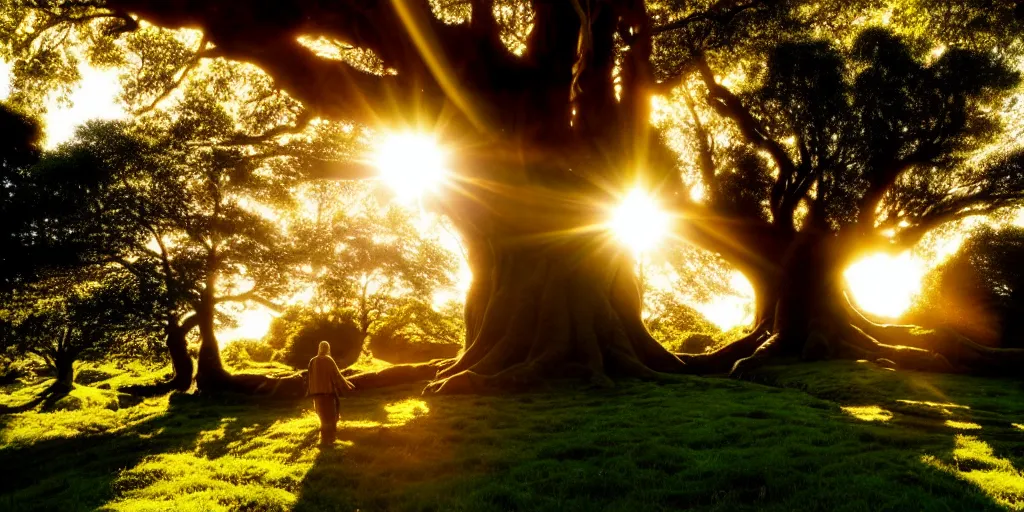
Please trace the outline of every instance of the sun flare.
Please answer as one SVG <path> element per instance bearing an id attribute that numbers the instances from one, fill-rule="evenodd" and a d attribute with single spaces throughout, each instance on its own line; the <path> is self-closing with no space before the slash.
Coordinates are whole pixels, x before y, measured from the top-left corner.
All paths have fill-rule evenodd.
<path id="1" fill-rule="evenodd" d="M 654 248 L 668 235 L 670 220 L 669 214 L 660 208 L 655 199 L 638 187 L 631 190 L 613 211 L 608 226 L 617 239 L 636 254 L 641 254 Z"/>
<path id="2" fill-rule="evenodd" d="M 424 193 L 436 190 L 445 179 L 448 173 L 447 166 L 447 155 L 432 136 L 408 132 L 388 134 L 378 145 L 374 153 L 373 161 L 380 174 L 381 180 L 392 189 L 400 202 L 408 202 L 421 197 Z"/>
<path id="3" fill-rule="evenodd" d="M 741 325 L 750 324 L 753 320 L 755 292 L 749 280 L 740 272 L 734 270 L 730 276 L 729 285 L 729 292 L 715 297 L 711 301 L 693 305 L 695 309 L 724 332 Z"/>
<path id="4" fill-rule="evenodd" d="M 217 333 L 217 339 L 222 348 L 235 341 L 244 339 L 257 340 L 262 339 L 270 329 L 271 322 L 278 315 L 264 306 L 254 306 L 243 309 L 239 312 L 232 314 L 237 326 L 219 329 Z"/>
<path id="5" fill-rule="evenodd" d="M 926 271 L 924 263 L 915 257 L 908 251 L 896 256 L 885 254 L 875 254 L 860 260 L 849 267 L 844 273 L 847 284 L 857 305 L 868 313 L 887 318 L 898 318 L 910 307 L 921 288 L 922 279 Z"/>

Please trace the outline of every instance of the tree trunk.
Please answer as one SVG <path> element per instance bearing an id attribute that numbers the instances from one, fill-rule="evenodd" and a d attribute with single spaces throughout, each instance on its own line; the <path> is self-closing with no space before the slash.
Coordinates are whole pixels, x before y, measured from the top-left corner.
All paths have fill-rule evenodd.
<path id="1" fill-rule="evenodd" d="M 54 363 L 56 375 L 56 380 L 52 388 L 55 393 L 65 394 L 69 392 L 73 389 L 74 373 L 74 366 L 75 358 L 67 353 L 58 353 L 54 359 Z"/>
<path id="2" fill-rule="evenodd" d="M 1024 362 L 1024 351 L 984 347 L 952 332 L 931 331 L 923 333 L 911 326 L 886 326 L 873 323 L 862 315 L 846 300 L 841 271 L 849 261 L 849 248 L 857 246 L 834 235 L 799 233 L 781 263 L 774 283 L 764 275 L 756 275 L 752 280 L 758 298 L 758 325 L 750 335 L 712 354 L 680 356 L 689 365 L 688 372 L 715 373 L 730 370 L 734 374 L 742 375 L 773 359 L 784 358 L 815 360 L 839 358 L 876 361 L 888 366 L 910 369 L 945 372 L 956 371 L 990 373 L 997 371 L 1004 373 L 1018 369 Z"/>
<path id="3" fill-rule="evenodd" d="M 171 390 L 186 391 L 191 387 L 194 370 L 194 363 L 188 351 L 187 342 L 187 335 L 189 328 L 179 325 L 175 320 L 166 325 L 166 342 L 172 366 L 173 374 L 168 384 Z"/>
<path id="4" fill-rule="evenodd" d="M 199 351 L 196 378 L 196 383 L 199 390 L 204 391 L 214 391 L 223 390 L 229 383 L 231 376 L 224 367 L 215 333 L 215 308 L 212 296 L 205 296 L 199 302 L 196 313 L 198 320 L 201 341 Z"/>
<path id="5" fill-rule="evenodd" d="M 165 326 L 166 343 L 172 366 L 172 376 L 169 380 L 153 384 L 129 386 L 120 389 L 120 391 L 138 396 L 153 396 L 165 394 L 171 391 L 187 391 L 191 388 L 195 366 L 187 346 L 187 335 L 198 323 L 197 315 L 191 315 L 179 324 L 176 317 L 170 316 Z"/>
<path id="6" fill-rule="evenodd" d="M 271 396 L 278 398 L 295 398 L 303 396 L 306 391 L 302 376 L 295 371 L 279 375 L 269 375 L 253 373 L 230 373 L 224 367 L 215 333 L 215 313 L 213 297 L 204 297 L 197 307 L 196 314 L 201 340 L 195 381 L 199 392 L 213 394 L 225 392 L 253 395 Z"/>
<path id="7" fill-rule="evenodd" d="M 459 358 L 439 371 L 425 391 L 455 393 L 527 387 L 547 379 L 566 377 L 584 378 L 597 385 L 611 385 L 610 376 L 630 376 L 663 379 L 663 373 L 681 373 L 685 365 L 650 336 L 641 321 L 641 302 L 632 258 L 597 237 L 579 237 L 576 241 L 547 246 L 504 244 L 493 242 L 469 243 L 474 280 L 467 297 L 466 312 L 467 335 L 464 351 Z"/>

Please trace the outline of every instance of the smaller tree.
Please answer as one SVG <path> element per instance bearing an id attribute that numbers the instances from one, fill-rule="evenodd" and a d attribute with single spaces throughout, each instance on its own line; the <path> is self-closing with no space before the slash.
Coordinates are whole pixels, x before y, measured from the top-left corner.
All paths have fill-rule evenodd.
<path id="1" fill-rule="evenodd" d="M 296 236 L 310 245 L 305 251 L 312 264 L 314 290 L 313 306 L 352 320 L 366 342 L 373 335 L 381 337 L 401 336 L 408 340 L 430 338 L 437 341 L 452 341 L 462 334 L 460 324 L 436 309 L 432 300 L 437 292 L 454 287 L 457 268 L 456 255 L 433 236 L 418 228 L 412 212 L 400 206 L 379 204 L 371 189 L 364 186 L 323 182 L 312 185 L 309 202 L 315 211 L 315 218 L 296 224 Z"/>
<path id="2" fill-rule="evenodd" d="M 461 302 L 452 300 L 439 307 L 411 297 L 404 297 L 390 313 L 387 323 L 381 326 L 370 336 L 368 347 L 375 357 L 394 364 L 423 362 L 429 360 L 455 357 L 460 350 L 465 327 L 462 311 L 464 306 Z"/>
<path id="3" fill-rule="evenodd" d="M 54 391 L 68 392 L 73 386 L 75 361 L 96 360 L 113 354 L 136 355 L 153 352 L 160 330 L 159 320 L 154 313 L 153 299 L 144 295 L 130 275 L 122 270 L 107 267 L 52 275 L 13 294 L 6 308 L 0 313 L 9 327 L 3 331 L 3 343 L 8 351 L 18 355 L 36 355 L 55 373 Z"/>

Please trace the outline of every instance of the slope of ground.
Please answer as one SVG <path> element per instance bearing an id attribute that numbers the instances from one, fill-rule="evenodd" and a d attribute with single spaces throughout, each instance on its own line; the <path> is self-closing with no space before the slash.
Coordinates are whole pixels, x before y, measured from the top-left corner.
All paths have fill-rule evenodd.
<path id="1" fill-rule="evenodd" d="M 175 394 L 121 406 L 106 399 L 83 400 L 70 410 L 43 409 L 0 416 L 0 509 L 7 510 L 402 510 L 745 510 L 1024 510 L 1024 387 L 1020 382 L 893 372 L 867 364 L 827 363 L 765 369 L 756 377 L 773 385 L 694 377 L 663 385 L 625 381 L 612 391 L 569 388 L 509 396 L 420 396 L 418 386 L 362 393 L 344 400 L 337 449 L 323 452 L 316 448 L 317 419 L 307 402 L 261 403 Z M 32 391 L 24 388 L 0 401 L 13 402 Z M 77 391 L 87 398 L 98 389 Z"/>

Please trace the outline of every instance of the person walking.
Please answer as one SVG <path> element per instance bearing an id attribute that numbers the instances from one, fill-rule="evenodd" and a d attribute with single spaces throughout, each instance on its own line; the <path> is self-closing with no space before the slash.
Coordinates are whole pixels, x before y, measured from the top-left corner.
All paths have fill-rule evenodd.
<path id="1" fill-rule="evenodd" d="M 339 396 L 352 390 L 356 387 L 343 377 L 330 354 L 330 344 L 326 341 L 321 341 L 318 348 L 318 355 L 311 359 L 308 366 L 308 384 L 307 395 L 313 398 L 314 406 L 320 421 L 320 446 L 332 446 L 335 440 L 337 424 L 339 417 Z"/>

